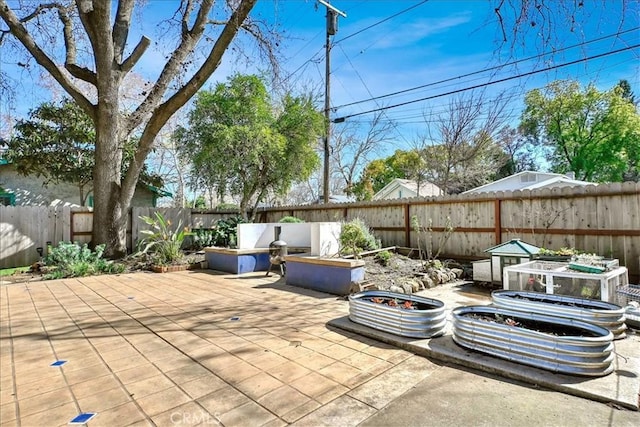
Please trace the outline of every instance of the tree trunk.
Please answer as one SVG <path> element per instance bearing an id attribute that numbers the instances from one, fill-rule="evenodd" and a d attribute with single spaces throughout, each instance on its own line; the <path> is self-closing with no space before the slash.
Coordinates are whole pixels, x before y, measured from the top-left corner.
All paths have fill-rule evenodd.
<path id="1" fill-rule="evenodd" d="M 94 244 L 106 243 L 105 257 L 113 258 L 121 258 L 127 254 L 126 237 L 127 214 L 131 198 L 125 201 L 121 200 L 121 186 L 122 144 L 116 143 L 119 139 L 119 112 L 116 87 L 107 88 L 107 92 L 115 92 L 110 95 L 106 93 L 98 104 L 96 122 L 96 137 L 95 164 L 93 176 L 94 184 L 94 207 L 92 240 Z"/>

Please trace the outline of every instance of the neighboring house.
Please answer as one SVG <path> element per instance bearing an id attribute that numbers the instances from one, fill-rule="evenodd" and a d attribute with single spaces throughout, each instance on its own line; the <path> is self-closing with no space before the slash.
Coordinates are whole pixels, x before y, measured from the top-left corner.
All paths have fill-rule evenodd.
<path id="1" fill-rule="evenodd" d="M 43 179 L 35 176 L 25 176 L 19 175 L 14 166 L 3 159 L 0 159 L 0 205 L 30 206 L 56 206 L 61 205 L 80 206 L 79 189 L 74 185 L 66 182 L 52 183 L 45 187 L 43 185 Z M 139 184 L 134 194 L 131 205 L 137 207 L 156 207 L 157 198 L 171 196 L 169 192 L 144 184 Z M 93 207 L 93 196 L 88 194 L 86 206 Z"/>
<path id="2" fill-rule="evenodd" d="M 329 200 L 328 203 L 351 203 L 356 201 L 356 200 L 355 196 L 340 194 L 336 195 L 336 194 L 329 196 Z M 320 195 L 316 201 L 312 203 L 315 204 L 320 204 L 324 203 L 324 196 Z"/>
<path id="3" fill-rule="evenodd" d="M 373 196 L 372 200 L 395 199 L 401 198 L 424 197 L 439 196 L 443 194 L 442 190 L 434 184 L 426 181 L 421 183 L 418 192 L 418 184 L 416 181 L 405 179 L 395 178 L 388 184 Z"/>
<path id="4" fill-rule="evenodd" d="M 554 188 L 580 186 L 593 185 L 597 185 L 597 183 L 575 180 L 572 173 L 566 175 L 562 174 L 531 171 L 524 171 L 472 189 L 464 192 L 461 194 L 470 194 L 488 192 L 526 190 L 530 190 L 544 188 Z"/>

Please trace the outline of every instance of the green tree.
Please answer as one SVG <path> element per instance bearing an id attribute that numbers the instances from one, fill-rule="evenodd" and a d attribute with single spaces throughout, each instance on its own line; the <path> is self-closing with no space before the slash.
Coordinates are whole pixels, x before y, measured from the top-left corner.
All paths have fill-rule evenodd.
<path id="1" fill-rule="evenodd" d="M 16 165 L 17 172 L 24 176 L 33 175 L 43 178 L 45 186 L 51 183 L 66 182 L 77 185 L 81 206 L 85 206 L 87 198 L 91 193 L 93 188 L 92 184 L 95 156 L 95 128 L 92 120 L 73 100 L 65 99 L 58 104 L 52 103 L 44 103 L 30 112 L 28 120 L 19 120 L 14 127 L 14 135 L 7 143 L 7 159 Z M 157 175 L 149 173 L 147 167 L 143 164 L 140 182 L 158 187 L 163 187 L 162 179 Z M 133 158 L 133 143 L 128 141 L 123 148 L 125 161 Z M 124 176 L 128 162 L 122 162 L 121 174 Z"/>
<path id="2" fill-rule="evenodd" d="M 521 120 L 522 132 L 535 143 L 547 149 L 549 154 L 547 159 L 555 172 L 564 173 L 573 171 L 578 179 L 600 182 L 618 182 L 623 180 L 625 176 L 637 174 L 637 169 L 640 162 L 640 117 L 634 105 L 624 96 L 621 87 L 616 87 L 608 91 L 600 91 L 592 85 L 582 88 L 577 81 L 555 81 L 543 88 L 530 91 L 525 98 L 526 107 Z"/>
<path id="3" fill-rule="evenodd" d="M 314 107 L 310 98 L 285 95 L 278 105 L 274 105 L 262 80 L 254 75 L 236 75 L 229 78 L 227 82 L 218 84 L 213 91 L 201 91 L 197 96 L 194 108 L 189 114 L 189 128 L 180 128 L 175 134 L 180 154 L 191 159 L 193 166 L 192 175 L 199 177 L 192 185 L 196 187 L 204 183 L 217 189 L 219 196 L 230 195 L 238 198 L 241 215 L 246 219 L 253 219 L 256 206 L 270 194 L 284 195 L 293 182 L 307 179 L 320 162 L 314 148 L 322 131 L 323 117 Z"/>
<path id="4" fill-rule="evenodd" d="M 30 112 L 28 120 L 19 120 L 14 127 L 15 135 L 7 141 L 8 149 L 6 155 L 8 160 L 14 164 L 18 173 L 25 176 L 32 175 L 43 178 L 46 185 L 63 181 L 74 184 L 78 189 L 81 206 L 85 206 L 87 197 L 90 193 L 94 161 L 93 157 L 94 151 L 95 129 L 91 120 L 72 100 L 62 100 L 59 106 L 53 103 L 45 103 Z"/>
<path id="5" fill-rule="evenodd" d="M 620 80 L 616 86 L 620 92 L 620 95 L 635 105 L 635 94 L 634 94 L 628 81 L 624 79 Z"/>
<path id="6" fill-rule="evenodd" d="M 152 13 L 144 13 L 145 2 L 130 0 L 106 1 L 68 1 L 46 2 L 32 1 L 10 2 L 0 0 L 0 17 L 4 24 L 1 33 L 3 54 L 33 58 L 85 112 L 92 120 L 96 130 L 93 179 L 94 191 L 93 244 L 106 243 L 105 256 L 120 257 L 126 254 L 126 230 L 129 207 L 146 159 L 153 148 L 155 139 L 167 121 L 196 94 L 218 67 L 226 50 L 239 34 L 245 32 L 271 55 L 272 39 L 263 27 L 247 18 L 258 0 L 240 0 L 232 2 L 219 2 L 208 0 L 178 2 L 175 7 L 156 8 Z M 157 18 L 167 39 L 157 43 L 163 46 L 165 62 L 157 65 L 156 81 L 149 81 L 141 91 L 143 99 L 131 108 L 126 108 L 126 93 L 122 89 L 126 80 L 152 44 L 152 40 L 144 34 L 137 42 L 129 40 L 131 28 L 139 28 L 143 19 L 149 28 L 157 27 L 149 21 Z M 134 143 L 126 174 L 121 174 L 127 140 Z M 134 140 L 130 137 L 135 132 L 140 136 Z"/>
<path id="7" fill-rule="evenodd" d="M 422 158 L 416 150 L 396 150 L 393 155 L 383 159 L 377 159 L 370 162 L 366 165 L 359 179 L 355 184 L 352 192 L 358 200 L 371 200 L 374 194 L 379 191 L 396 178 L 417 180 L 418 184 L 425 181 L 422 172 L 424 166 L 424 162 Z"/>

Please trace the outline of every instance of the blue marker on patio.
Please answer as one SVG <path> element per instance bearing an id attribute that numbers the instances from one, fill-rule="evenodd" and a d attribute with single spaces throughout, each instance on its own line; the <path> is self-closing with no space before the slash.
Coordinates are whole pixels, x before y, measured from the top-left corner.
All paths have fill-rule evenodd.
<path id="1" fill-rule="evenodd" d="M 85 424 L 91 420 L 91 419 L 97 415 L 97 413 L 93 412 L 85 412 L 87 413 L 82 413 L 78 415 L 69 422 L 69 424 Z"/>

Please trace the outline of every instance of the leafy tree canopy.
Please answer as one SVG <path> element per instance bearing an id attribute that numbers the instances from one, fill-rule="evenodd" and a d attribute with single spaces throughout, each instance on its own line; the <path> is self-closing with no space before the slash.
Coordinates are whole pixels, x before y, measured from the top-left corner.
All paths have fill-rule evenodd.
<path id="1" fill-rule="evenodd" d="M 542 89 L 538 89 L 528 92 L 525 98 L 526 109 L 523 114 L 521 126 L 524 134 L 535 143 L 548 149 L 549 153 L 548 158 L 553 171 L 561 173 L 573 171 L 577 179 L 587 180 L 599 182 L 622 181 L 624 175 L 636 170 L 640 162 L 638 156 L 640 140 L 640 117 L 634 105 L 624 94 L 623 89 L 618 86 L 608 91 L 600 91 L 592 85 L 582 88 L 577 81 L 554 81 Z"/>
<path id="2" fill-rule="evenodd" d="M 33 175 L 43 178 L 46 185 L 51 183 L 68 182 L 78 186 L 81 204 L 85 205 L 87 197 L 90 193 L 94 165 L 95 137 L 95 127 L 90 117 L 72 100 L 65 99 L 58 103 L 43 103 L 29 113 L 29 119 L 17 121 L 14 136 L 7 141 L 8 149 L 6 155 L 8 160 L 14 164 L 21 175 Z M 162 187 L 162 181 L 158 176 L 149 174 L 144 167 L 140 181 L 158 187 Z M 133 154 L 130 146 L 125 148 L 125 158 L 130 158 Z"/>
<path id="3" fill-rule="evenodd" d="M 220 195 L 230 194 L 239 200 L 240 210 L 244 218 L 252 218 L 257 204 L 271 194 L 284 195 L 293 182 L 307 179 L 320 162 L 314 150 L 318 136 L 322 133 L 323 117 L 314 107 L 311 98 L 286 95 L 277 105 L 270 99 L 264 82 L 256 75 L 234 75 L 225 83 L 218 84 L 213 91 L 202 91 L 197 95 L 195 105 L 189 116 L 189 128 L 179 128 L 175 134 L 179 151 L 183 157 L 191 159 L 193 166 L 192 175 L 196 177 L 191 187 L 203 186 L 215 187 Z"/>
<path id="4" fill-rule="evenodd" d="M 358 200 L 371 200 L 374 194 L 381 190 L 395 178 L 410 179 L 419 179 L 424 163 L 417 150 L 396 150 L 393 155 L 383 159 L 377 159 L 370 162 L 364 169 L 359 180 L 353 187 L 353 193 Z"/>

